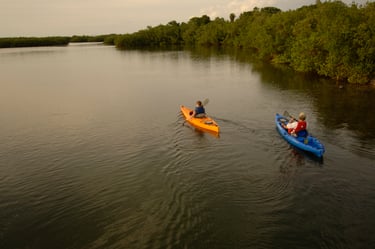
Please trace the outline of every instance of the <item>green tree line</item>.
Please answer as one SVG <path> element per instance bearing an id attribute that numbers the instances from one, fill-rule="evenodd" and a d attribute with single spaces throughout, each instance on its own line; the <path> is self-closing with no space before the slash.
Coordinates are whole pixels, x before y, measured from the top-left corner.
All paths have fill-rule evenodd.
<path id="1" fill-rule="evenodd" d="M 66 45 L 70 42 L 70 37 L 63 37 L 59 36 L 61 37 L 27 37 L 5 38 L 0 38 L 0 48 L 25 47 L 44 46 L 61 46 Z"/>
<path id="2" fill-rule="evenodd" d="M 113 45 L 114 43 L 115 34 L 110 34 L 108 35 L 89 36 L 87 35 L 75 35 L 71 37 L 67 36 L 62 36 L 40 37 L 14 37 L 0 38 L 0 48 L 24 47 L 50 46 L 63 46 L 67 45 L 71 42 L 104 42 L 102 43 Z"/>
<path id="3" fill-rule="evenodd" d="M 116 34 L 108 34 L 106 35 L 98 35 L 94 36 L 82 35 L 75 35 L 70 38 L 70 42 L 103 42 L 107 44 L 114 45 L 114 39 L 116 36 Z"/>
<path id="4" fill-rule="evenodd" d="M 212 20 L 206 15 L 191 18 L 188 22 L 179 23 L 172 21 L 167 24 L 150 27 L 131 34 L 113 36 L 111 41 L 119 48 L 161 47 L 166 46 L 211 46 L 243 49 L 244 53 L 255 53 L 258 57 L 277 63 L 289 64 L 295 70 L 301 72 L 311 72 L 338 80 L 345 80 L 351 83 L 367 83 L 374 79 L 375 63 L 375 3 L 368 2 L 362 7 L 354 3 L 349 6 L 340 1 L 330 1 L 322 3 L 318 0 L 315 5 L 305 6 L 298 9 L 284 12 L 275 7 L 255 8 L 251 11 L 241 13 L 237 19 L 234 14 L 230 14 L 229 19 L 219 18 Z"/>

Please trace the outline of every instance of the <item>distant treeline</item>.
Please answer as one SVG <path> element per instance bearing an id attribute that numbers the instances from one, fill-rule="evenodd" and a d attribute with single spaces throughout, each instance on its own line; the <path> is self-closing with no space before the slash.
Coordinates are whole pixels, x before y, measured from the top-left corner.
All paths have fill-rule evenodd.
<path id="1" fill-rule="evenodd" d="M 117 36 L 114 34 L 107 34 L 107 35 L 89 36 L 85 35 L 79 36 L 75 35 L 71 37 L 70 42 L 102 42 L 106 44 L 114 45 L 114 38 Z"/>
<path id="2" fill-rule="evenodd" d="M 19 37 L 15 38 L 0 38 L 0 48 L 22 47 L 26 47 L 45 46 L 61 46 L 66 45 L 70 42 L 70 37 Z"/>
<path id="3" fill-rule="evenodd" d="M 114 39 L 115 35 L 111 34 L 109 35 L 87 36 L 86 35 L 78 36 L 77 35 L 70 37 L 65 36 L 43 37 L 20 37 L 4 38 L 0 38 L 0 48 L 24 47 L 50 46 L 63 46 L 67 45 L 71 42 L 103 42 L 107 44 L 114 44 Z"/>
<path id="4" fill-rule="evenodd" d="M 165 25 L 152 27 L 130 34 L 119 35 L 112 42 L 119 48 L 134 48 L 156 46 L 212 46 L 234 48 L 239 48 L 246 52 L 254 51 L 260 58 L 270 60 L 275 63 L 284 63 L 289 65 L 298 72 L 312 72 L 338 80 L 346 80 L 351 83 L 367 83 L 374 79 L 375 63 L 375 2 L 368 3 L 363 6 L 353 4 L 349 6 L 340 1 L 326 2 L 322 3 L 318 0 L 315 5 L 305 6 L 298 9 L 284 12 L 274 7 L 258 8 L 242 13 L 237 19 L 234 14 L 230 14 L 229 19 L 219 18 L 212 20 L 207 16 L 193 17 L 186 23 L 179 23 L 172 21 Z"/>

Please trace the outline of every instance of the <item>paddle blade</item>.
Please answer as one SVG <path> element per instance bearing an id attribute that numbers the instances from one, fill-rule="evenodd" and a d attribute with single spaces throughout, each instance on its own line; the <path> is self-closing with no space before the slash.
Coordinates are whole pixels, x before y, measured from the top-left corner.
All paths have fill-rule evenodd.
<path id="1" fill-rule="evenodd" d="M 290 115 L 288 111 L 284 111 L 283 116 L 286 117 L 293 118 L 293 119 L 295 118 L 291 115 Z"/>
<path id="2" fill-rule="evenodd" d="M 209 103 L 209 99 L 207 97 L 202 103 L 203 106 L 205 106 Z"/>

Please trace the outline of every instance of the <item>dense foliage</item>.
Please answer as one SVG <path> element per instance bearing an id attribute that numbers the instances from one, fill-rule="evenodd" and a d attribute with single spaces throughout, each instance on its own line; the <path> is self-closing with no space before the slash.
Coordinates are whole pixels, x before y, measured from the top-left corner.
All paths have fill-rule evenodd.
<path id="1" fill-rule="evenodd" d="M 107 35 L 99 35 L 95 36 L 81 35 L 75 35 L 70 38 L 70 42 L 102 42 L 113 45 L 115 34 L 111 34 Z"/>
<path id="2" fill-rule="evenodd" d="M 61 46 L 66 45 L 70 42 L 70 37 L 44 37 L 40 38 L 36 37 L 18 37 L 16 38 L 0 38 L 0 48 L 22 47 L 26 47 L 45 46 Z"/>
<path id="3" fill-rule="evenodd" d="M 71 42 L 102 42 L 110 45 L 114 45 L 114 40 L 116 36 L 115 34 L 105 35 L 91 36 L 83 35 L 79 36 L 75 35 L 71 37 L 60 36 L 50 37 L 26 37 L 0 38 L 0 48 L 24 47 L 50 46 L 62 46 L 67 45 Z"/>
<path id="4" fill-rule="evenodd" d="M 275 63 L 284 63 L 301 72 L 312 72 L 339 80 L 346 80 L 352 83 L 366 83 L 374 78 L 375 64 L 375 2 L 368 3 L 364 6 L 359 6 L 355 4 L 348 6 L 340 1 L 318 2 L 314 5 L 305 6 L 295 10 L 284 12 L 274 7 L 258 8 L 243 13 L 236 19 L 235 14 L 230 14 L 229 21 L 219 17 L 212 21 L 207 15 L 192 18 L 186 23 L 179 23 L 172 21 L 167 24 L 145 29 L 134 33 L 117 36 L 113 41 L 118 48 L 125 48 L 184 45 L 184 46 L 218 46 L 232 48 L 240 48 L 244 51 L 254 50 L 260 58 L 271 60 Z"/>

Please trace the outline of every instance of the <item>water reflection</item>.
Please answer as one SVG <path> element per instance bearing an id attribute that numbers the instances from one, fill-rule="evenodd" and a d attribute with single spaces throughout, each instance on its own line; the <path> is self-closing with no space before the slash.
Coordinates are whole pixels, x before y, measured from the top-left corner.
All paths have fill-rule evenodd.
<path id="1" fill-rule="evenodd" d="M 375 123 L 375 115 L 372 114 L 375 109 L 375 89 L 367 86 L 360 86 L 340 83 L 311 74 L 298 73 L 283 65 L 273 65 L 257 59 L 250 52 L 246 52 L 242 50 L 232 51 L 228 51 L 221 49 L 209 49 L 199 48 L 191 52 L 192 59 L 207 60 L 211 60 L 213 56 L 218 60 L 227 60 L 228 58 L 251 66 L 252 70 L 260 75 L 262 84 L 267 85 L 281 91 L 286 90 L 294 92 L 297 98 L 298 95 L 307 96 L 312 99 L 320 122 L 330 129 L 338 129 L 345 127 L 353 132 L 363 143 L 365 150 L 369 145 L 374 143 L 374 140 L 369 143 L 366 141 L 375 139 L 375 129 L 373 128 Z"/>
<path id="2" fill-rule="evenodd" d="M 371 232 L 375 224 L 375 193 L 373 160 L 368 158 L 374 146 L 367 137 L 373 136 L 372 130 L 364 137 L 367 125 L 360 122 L 352 124 L 356 112 L 367 105 L 373 99 L 371 91 L 365 89 L 349 90 L 351 86 L 339 87 L 329 81 L 295 73 L 285 68 L 276 68 L 256 60 L 241 52 L 228 53 L 222 50 L 194 51 L 119 51 L 113 47 L 95 46 L 67 46 L 62 53 L 31 53 L 2 60 L 0 103 L 1 118 L 0 141 L 0 248 L 260 248 L 317 248 L 321 245 L 330 247 L 365 248 L 373 241 Z M 285 107 L 293 114 L 303 108 L 308 111 L 312 131 L 327 145 L 324 162 L 316 161 L 290 146 L 275 130 L 274 111 L 283 112 Z M 209 115 L 216 119 L 223 130 L 219 139 L 182 125 L 183 119 L 179 111 L 179 104 L 193 104 L 196 99 L 210 97 Z M 348 118 L 337 120 L 336 111 L 342 114 L 347 111 Z M 351 102 L 359 106 L 344 105 L 352 98 L 360 98 Z"/>

